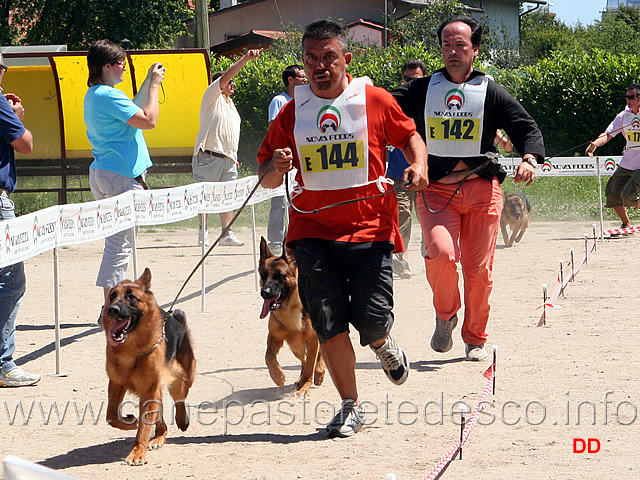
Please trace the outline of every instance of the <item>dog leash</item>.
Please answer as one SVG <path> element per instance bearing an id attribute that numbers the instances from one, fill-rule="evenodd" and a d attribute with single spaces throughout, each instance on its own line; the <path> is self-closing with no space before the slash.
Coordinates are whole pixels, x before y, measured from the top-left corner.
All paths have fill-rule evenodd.
<path id="1" fill-rule="evenodd" d="M 166 313 L 165 324 L 169 315 L 173 312 L 173 308 L 178 299 L 186 286 L 198 269 L 204 262 L 206 258 L 210 253 L 218 244 L 223 237 L 230 231 L 233 224 L 244 209 L 261 184 L 261 182 L 270 169 L 266 169 L 258 178 L 258 180 L 246 199 L 238 210 L 237 210 L 229 224 L 223 229 L 221 233 L 205 253 L 196 265 L 183 283 Z"/>
<path id="2" fill-rule="evenodd" d="M 487 160 L 477 167 L 467 172 L 460 182 L 458 184 L 455 190 L 451 195 L 443 207 L 439 210 L 434 210 L 428 205 L 425 194 L 424 189 L 421 191 L 423 204 L 428 211 L 433 214 L 437 214 L 441 213 L 448 208 L 448 207 L 457 193 L 458 193 L 467 179 L 473 174 L 483 169 L 489 165 L 495 157 L 488 155 L 493 152 L 488 152 L 484 154 L 489 157 Z"/>
<path id="3" fill-rule="evenodd" d="M 396 185 L 390 189 L 374 195 L 359 198 L 355 198 L 330 204 L 308 211 L 302 210 L 295 206 L 292 201 L 289 188 L 288 175 L 288 171 L 285 175 L 285 189 L 287 200 L 292 209 L 301 214 L 316 214 L 323 210 L 345 205 L 361 201 L 373 199 L 383 196 L 391 192 L 397 192 L 401 188 L 410 184 L 411 180 L 410 179 L 400 184 Z"/>

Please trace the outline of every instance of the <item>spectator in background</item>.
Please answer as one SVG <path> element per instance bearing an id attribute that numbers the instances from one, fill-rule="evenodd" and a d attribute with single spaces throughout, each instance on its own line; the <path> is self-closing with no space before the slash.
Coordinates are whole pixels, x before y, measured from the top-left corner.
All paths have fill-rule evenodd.
<path id="1" fill-rule="evenodd" d="M 388 155 L 388 163 L 386 176 L 393 180 L 398 204 L 399 228 L 404 244 L 404 251 L 395 253 L 393 259 L 393 272 L 401 278 L 411 278 L 411 272 L 408 261 L 405 257 L 405 253 L 408 249 L 411 236 L 412 212 L 415 204 L 416 192 L 398 187 L 402 183 L 402 179 L 404 171 L 409 165 L 404 156 L 401 149 L 390 147 Z M 406 83 L 416 78 L 420 78 L 426 76 L 426 66 L 423 61 L 415 59 L 406 62 L 402 68 L 402 84 Z"/>
<path id="2" fill-rule="evenodd" d="M 89 177 L 91 192 L 96 200 L 112 197 L 127 191 L 146 189 L 145 177 L 147 169 L 152 166 L 147 146 L 142 131 L 156 127 L 159 115 L 158 92 L 166 70 L 157 62 L 150 66 L 145 79 L 133 101 L 115 86 L 123 81 L 126 70 L 126 53 L 121 46 L 108 40 L 98 40 L 90 46 L 87 56 L 89 75 L 87 83 L 89 87 L 84 99 L 84 120 L 94 159 L 90 166 Z M 96 285 L 103 288 L 105 305 L 108 305 L 108 291 L 124 278 L 132 251 L 133 236 L 136 231 L 132 228 L 106 238 L 102 260 L 97 278 Z"/>
<path id="3" fill-rule="evenodd" d="M 307 80 L 303 67 L 299 65 L 292 65 L 285 68 L 282 74 L 282 79 L 285 86 L 285 91 L 277 95 L 271 100 L 268 111 L 268 121 L 270 126 L 284 105 L 291 100 L 294 96 L 296 86 L 306 84 Z M 269 217 L 267 234 L 268 244 L 269 248 L 274 255 L 280 255 L 282 251 L 282 247 L 285 233 L 284 218 L 286 214 L 285 195 L 271 198 L 271 207 Z"/>
<path id="4" fill-rule="evenodd" d="M 25 291 L 26 283 L 23 261 L 15 264 L 0 268 L 0 386 L 17 387 L 36 384 L 40 379 L 40 375 L 28 373 L 16 365 L 13 357 L 16 347 L 16 330 L 15 325 L 20 304 Z M 24 155 L 32 152 L 33 140 L 31 132 L 23 126 L 24 110 L 20 99 L 16 94 L 8 93 L 0 96 L 0 200 L 2 207 L 0 211 L 0 222 L 15 218 L 14 205 L 9 196 L 16 188 L 15 150 Z M 0 85 L 8 69 L 4 64 L 2 55 L 0 52 Z"/>
<path id="5" fill-rule="evenodd" d="M 624 110 L 617 115 L 604 132 L 599 135 L 594 141 L 590 142 L 586 150 L 586 154 L 592 157 L 597 148 L 606 144 L 618 134 L 623 133 L 627 143 L 620 163 L 607 183 L 605 192 L 606 200 L 606 207 L 613 209 L 622 222 L 621 228 L 630 227 L 630 221 L 626 207 L 638 207 L 638 198 L 640 191 L 640 127 L 637 120 L 640 109 L 640 84 L 633 83 L 627 88 L 625 96 L 627 105 Z"/>
<path id="6" fill-rule="evenodd" d="M 193 175 L 196 182 L 223 182 L 236 180 L 238 176 L 238 160 L 237 155 L 239 140 L 241 120 L 231 96 L 235 93 L 235 83 L 233 78 L 243 67 L 249 61 L 258 58 L 263 49 L 250 49 L 225 72 L 218 72 L 213 75 L 211 84 L 204 92 L 201 104 L 199 120 L 200 125 L 196 140 L 192 164 Z M 233 217 L 233 211 L 220 213 L 221 229 L 224 234 L 220 240 L 219 245 L 224 246 L 243 246 L 244 242 L 236 238 L 234 234 L 230 229 L 230 224 Z M 201 214 L 198 242 L 207 244 L 207 214 Z"/>

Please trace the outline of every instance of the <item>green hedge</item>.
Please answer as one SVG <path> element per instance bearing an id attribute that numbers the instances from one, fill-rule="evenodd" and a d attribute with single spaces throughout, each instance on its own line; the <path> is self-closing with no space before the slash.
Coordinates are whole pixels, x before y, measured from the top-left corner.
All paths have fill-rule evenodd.
<path id="1" fill-rule="evenodd" d="M 586 144 L 604 130 L 614 117 L 625 105 L 624 92 L 629 83 L 640 81 L 640 55 L 618 55 L 597 51 L 589 55 L 581 53 L 556 54 L 532 66 L 516 70 L 504 70 L 487 66 L 478 67 L 491 74 L 521 102 L 539 124 L 544 136 L 548 156 L 566 156 L 583 155 Z M 301 62 L 292 50 L 284 59 L 274 56 L 268 49 L 259 59 L 246 65 L 237 77 L 238 85 L 234 99 L 243 120 L 239 153 L 241 159 L 248 167 L 255 166 L 255 155 L 267 128 L 267 110 L 272 97 L 284 89 L 279 75 L 288 64 Z M 428 70 L 432 71 L 443 66 L 440 58 L 427 54 L 423 45 L 403 46 L 393 45 L 386 49 L 356 46 L 352 47 L 353 59 L 348 71 L 354 76 L 368 75 L 376 86 L 391 88 L 400 84 L 400 67 L 407 59 L 420 58 L 427 64 Z M 599 150 L 600 154 L 619 155 L 625 144 L 621 136 Z M 213 71 L 223 70 L 231 64 L 230 59 L 213 60 Z M 278 49 L 278 55 L 282 55 L 282 49 Z"/>

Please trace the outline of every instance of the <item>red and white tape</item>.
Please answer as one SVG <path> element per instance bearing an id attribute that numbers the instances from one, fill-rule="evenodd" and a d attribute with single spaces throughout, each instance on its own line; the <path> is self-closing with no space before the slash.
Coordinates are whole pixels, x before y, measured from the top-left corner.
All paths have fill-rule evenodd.
<path id="1" fill-rule="evenodd" d="M 446 469 L 465 443 L 476 423 L 480 413 L 483 409 L 485 398 L 492 392 L 493 386 L 493 381 L 495 374 L 495 368 L 493 363 L 483 374 L 488 379 L 488 383 L 482 393 L 478 402 L 461 435 L 461 440 L 457 441 L 447 452 L 434 467 L 429 475 L 423 478 L 425 480 L 435 480 L 439 478 Z"/>
<path id="2" fill-rule="evenodd" d="M 630 234 L 628 233 L 640 232 L 640 227 L 634 226 L 629 226 L 629 227 L 613 229 L 605 230 L 602 233 L 609 236 L 613 235 Z"/>

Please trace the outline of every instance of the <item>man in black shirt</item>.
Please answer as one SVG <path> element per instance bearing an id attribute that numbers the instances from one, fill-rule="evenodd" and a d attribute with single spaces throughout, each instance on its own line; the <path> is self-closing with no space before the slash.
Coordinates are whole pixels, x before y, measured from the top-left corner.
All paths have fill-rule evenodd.
<path id="1" fill-rule="evenodd" d="M 413 80 L 392 92 L 404 112 L 416 122 L 417 129 L 427 144 L 429 185 L 417 199 L 417 213 L 422 227 L 426 248 L 425 262 L 428 281 L 433 291 L 433 301 L 436 313 L 436 327 L 430 345 L 436 352 L 447 352 L 453 347 L 452 332 L 458 322 L 457 313 L 461 306 L 456 263 L 461 262 L 464 281 L 465 316 L 462 331 L 467 360 L 478 361 L 488 358 L 484 346 L 488 336 L 485 332 L 490 310 L 489 299 L 492 288 L 492 268 L 502 206 L 502 193 L 500 185 L 507 173 L 485 154 L 497 152 L 494 142 L 497 129 L 504 129 L 523 159 L 514 176 L 514 181 L 531 184 L 535 177 L 535 165 L 545 159 L 542 135 L 536 123 L 515 98 L 483 73 L 473 68 L 473 62 L 478 53 L 482 32 L 481 24 L 469 17 L 454 17 L 440 24 L 438 35 L 445 67 L 428 77 Z"/>

